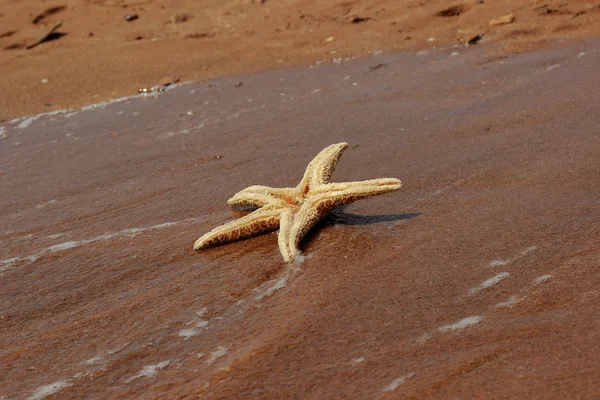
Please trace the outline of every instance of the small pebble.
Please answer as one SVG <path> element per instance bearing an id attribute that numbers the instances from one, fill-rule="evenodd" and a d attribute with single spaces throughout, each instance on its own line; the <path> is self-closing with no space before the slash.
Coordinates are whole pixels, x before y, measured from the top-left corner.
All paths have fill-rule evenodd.
<path id="1" fill-rule="evenodd" d="M 515 18 L 514 14 L 510 13 L 510 14 L 503 15 L 495 18 L 492 18 L 489 22 L 489 26 L 498 26 L 503 25 L 510 24 L 514 22 L 516 18 Z"/>
<path id="2" fill-rule="evenodd" d="M 184 14 L 177 14 L 172 16 L 171 17 L 171 22 L 174 23 L 181 23 L 185 22 L 189 19 L 188 15 Z"/>

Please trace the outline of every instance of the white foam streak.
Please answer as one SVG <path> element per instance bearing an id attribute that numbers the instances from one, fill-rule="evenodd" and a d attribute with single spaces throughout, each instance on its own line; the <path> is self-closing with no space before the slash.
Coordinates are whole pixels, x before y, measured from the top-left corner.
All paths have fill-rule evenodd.
<path id="1" fill-rule="evenodd" d="M 71 386 L 70 382 L 64 381 L 59 381 L 43 386 L 39 387 L 27 400 L 37 400 L 42 399 L 58 392 L 66 387 Z"/>
<path id="2" fill-rule="evenodd" d="M 219 346 L 217 349 L 212 352 L 206 361 L 207 364 L 211 364 L 215 362 L 218 359 L 224 356 L 228 353 L 228 349 L 225 347 Z"/>
<path id="3" fill-rule="evenodd" d="M 262 293 L 256 297 L 257 300 L 261 300 L 262 298 L 271 296 L 275 291 L 285 287 L 287 282 L 287 277 L 283 277 L 279 278 L 275 283 Z"/>
<path id="4" fill-rule="evenodd" d="M 513 295 L 514 296 L 510 296 L 509 299 L 503 302 L 498 303 L 494 306 L 497 308 L 501 308 L 510 307 L 520 302 L 522 299 L 518 297 Z"/>
<path id="5" fill-rule="evenodd" d="M 141 378 L 151 378 L 156 375 L 158 370 L 160 370 L 164 368 L 170 364 L 170 360 L 169 360 L 153 365 L 144 366 L 142 370 L 137 374 L 125 380 L 125 383 L 129 383 L 136 379 Z"/>
<path id="6" fill-rule="evenodd" d="M 466 328 L 467 327 L 472 326 L 477 324 L 481 321 L 481 317 L 479 316 L 473 316 L 471 317 L 465 318 L 453 324 L 443 326 L 439 328 L 438 327 L 438 331 L 443 332 L 448 332 Z"/>
<path id="7" fill-rule="evenodd" d="M 548 274 L 540 276 L 536 278 L 535 277 L 534 283 L 537 284 L 543 283 L 543 282 L 547 281 L 553 277 L 553 275 L 551 274 Z"/>
<path id="8" fill-rule="evenodd" d="M 469 296 L 472 296 L 483 290 L 491 287 L 497 284 L 501 281 L 510 276 L 511 275 L 507 272 L 502 272 L 486 280 L 479 285 L 469 290 Z"/>
<path id="9" fill-rule="evenodd" d="M 408 374 L 398 378 L 393 381 L 382 389 L 382 392 L 390 392 L 395 390 L 400 386 L 404 384 L 408 379 L 412 378 L 415 374 L 416 373 L 412 372 Z"/>
<path id="10" fill-rule="evenodd" d="M 512 261 L 510 259 L 508 260 L 493 260 L 488 263 L 488 266 L 491 267 L 503 266 L 508 264 Z"/>
<path id="11" fill-rule="evenodd" d="M 12 267 L 13 265 L 24 262 L 32 263 L 44 255 L 50 253 L 54 253 L 82 246 L 95 242 L 108 240 L 119 237 L 133 237 L 138 234 L 149 231 L 174 227 L 181 224 L 191 222 L 196 222 L 202 220 L 199 218 L 191 218 L 179 221 L 163 223 L 144 228 L 132 228 L 126 229 L 112 233 L 104 234 L 93 238 L 76 241 L 69 241 L 53 245 L 45 248 L 35 254 L 24 257 L 15 257 L 4 260 L 0 260 L 0 273 Z"/>
<path id="12" fill-rule="evenodd" d="M 82 112 L 98 109 L 103 109 L 112 104 L 120 103 L 139 98 L 148 97 L 149 94 L 144 93 L 122 97 L 88 105 L 82 107 L 78 110 L 70 109 L 64 109 L 47 112 L 27 117 L 19 117 L 8 122 L 12 124 L 20 123 L 15 127 L 18 129 L 23 129 L 27 128 L 42 117 L 50 117 L 62 115 L 63 117 L 68 118 Z M 174 84 L 164 88 L 165 89 L 161 93 L 174 88 L 183 84 Z M 158 93 L 152 93 L 152 95 L 156 95 Z"/>

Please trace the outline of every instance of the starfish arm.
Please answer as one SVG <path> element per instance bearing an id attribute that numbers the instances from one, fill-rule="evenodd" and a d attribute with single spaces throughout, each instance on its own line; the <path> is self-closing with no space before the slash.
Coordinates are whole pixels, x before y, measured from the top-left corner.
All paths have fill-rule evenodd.
<path id="1" fill-rule="evenodd" d="M 400 189 L 402 184 L 400 180 L 393 178 L 381 178 L 371 180 L 352 182 L 333 183 L 319 186 L 311 191 L 311 194 L 315 196 L 319 201 L 333 204 L 332 208 L 338 206 L 348 204 L 357 200 L 372 196 L 383 194 Z"/>
<path id="2" fill-rule="evenodd" d="M 287 263 L 301 254 L 299 247 L 300 242 L 308 232 L 317 222 L 331 211 L 334 207 L 350 203 L 363 198 L 386 193 L 397 190 L 401 187 L 401 182 L 393 177 L 356 182 L 337 183 L 322 185 L 311 191 L 311 195 L 294 215 L 289 214 L 292 221 L 285 221 L 285 229 L 281 229 L 279 235 L 279 247 Z M 284 223 L 282 213 L 282 225 Z M 291 226 L 286 226 L 291 222 Z"/>
<path id="3" fill-rule="evenodd" d="M 294 259 L 294 255 L 290 248 L 290 244 L 289 240 L 290 236 L 290 232 L 292 225 L 292 214 L 291 210 L 287 209 L 281 213 L 279 229 L 278 238 L 278 243 L 280 251 L 283 257 L 285 262 L 290 262 Z"/>
<path id="4" fill-rule="evenodd" d="M 196 241 L 193 248 L 196 250 L 203 248 L 222 242 L 228 242 L 251 236 L 271 230 L 278 229 L 281 209 L 273 208 L 264 208 L 255 211 L 243 217 L 220 226 L 205 234 Z"/>
<path id="5" fill-rule="evenodd" d="M 320 184 L 328 183 L 344 150 L 349 146 L 344 141 L 343 143 L 333 144 L 324 149 L 310 162 L 300 183 L 296 188 L 299 194 L 303 194 L 307 193 L 309 189 Z"/>
<path id="6" fill-rule="evenodd" d="M 254 185 L 256 186 L 251 186 L 237 193 L 226 202 L 233 207 L 242 207 L 246 206 L 261 207 L 271 204 L 276 205 L 285 205 L 286 200 L 289 202 L 294 199 L 295 191 L 293 188 L 271 188 L 273 187 Z"/>
<path id="7" fill-rule="evenodd" d="M 194 245 L 194 249 L 200 249 L 221 242 L 231 241 L 279 228 L 278 241 L 279 248 L 285 261 L 290 262 L 300 255 L 299 244 L 312 227 L 335 207 L 368 197 L 398 190 L 402 183 L 396 178 L 385 178 L 356 182 L 328 183 L 341 156 L 347 147 L 347 143 L 339 143 L 330 146 L 321 151 L 309 164 L 300 183 L 295 188 L 276 188 L 255 185 L 240 191 L 227 201 L 230 206 L 249 206 L 259 208 L 249 215 L 216 228 L 199 238 Z"/>
<path id="8" fill-rule="evenodd" d="M 246 193 L 242 194 L 238 193 L 231 198 L 227 201 L 228 205 L 229 205 L 235 208 L 248 207 L 255 207 L 259 208 L 271 204 L 276 203 L 278 199 L 275 199 L 270 196 L 265 194 L 253 193 Z"/>
<path id="9" fill-rule="evenodd" d="M 292 215 L 291 221 L 291 225 L 280 240 L 280 250 L 282 241 L 284 242 L 287 253 L 284 255 L 284 259 L 288 262 L 292 260 L 301 254 L 299 247 L 300 242 L 308 232 L 317 222 L 331 211 L 335 205 L 325 193 L 308 199 L 303 204 L 296 213 Z"/>

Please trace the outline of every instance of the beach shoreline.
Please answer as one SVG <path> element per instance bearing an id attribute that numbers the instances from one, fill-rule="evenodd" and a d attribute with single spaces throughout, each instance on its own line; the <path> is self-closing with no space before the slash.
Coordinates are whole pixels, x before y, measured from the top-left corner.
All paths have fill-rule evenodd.
<path id="1" fill-rule="evenodd" d="M 177 2 L 160 2 L 129 3 L 125 1 L 98 0 L 84 3 L 70 0 L 55 4 L 18 3 L 8 0 L 1 0 L 0 5 L 0 49 L 0 120 L 82 106 L 136 94 L 139 89 L 149 88 L 172 76 L 185 81 L 200 81 L 261 71 L 302 66 L 323 60 L 363 56 L 376 51 L 415 51 L 465 44 L 471 41 L 473 45 L 492 44 L 498 56 L 506 56 L 545 47 L 556 38 L 600 37 L 600 8 L 584 0 L 563 3 L 556 1 L 524 5 L 513 0 L 505 0 L 488 4 L 480 1 L 457 4 L 450 2 L 383 1 L 373 5 L 356 2 L 339 3 L 334 1 L 277 3 L 269 1 L 219 2 L 211 1 L 196 5 Z M 35 44 L 52 31 L 54 40 Z M 492 26 L 491 20 L 505 18 Z"/>

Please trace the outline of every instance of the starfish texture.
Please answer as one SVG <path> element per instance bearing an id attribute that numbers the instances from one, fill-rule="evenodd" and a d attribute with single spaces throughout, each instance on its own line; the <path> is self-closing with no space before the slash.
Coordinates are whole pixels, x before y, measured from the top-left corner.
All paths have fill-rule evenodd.
<path id="1" fill-rule="evenodd" d="M 231 241 L 269 231 L 279 228 L 278 241 L 280 251 L 285 261 L 290 262 L 300 255 L 299 243 L 316 222 L 328 214 L 334 207 L 348 204 L 360 199 L 397 190 L 401 187 L 401 181 L 394 178 L 384 178 L 353 182 L 329 183 L 331 176 L 344 150 L 348 147 L 348 143 L 339 143 L 326 147 L 310 162 L 300 183 L 294 188 L 274 188 L 266 186 L 251 186 L 235 194 L 227 203 L 233 207 L 256 207 L 255 211 L 243 217 L 218 227 L 199 238 L 193 246 L 196 250 L 223 242 Z"/>

